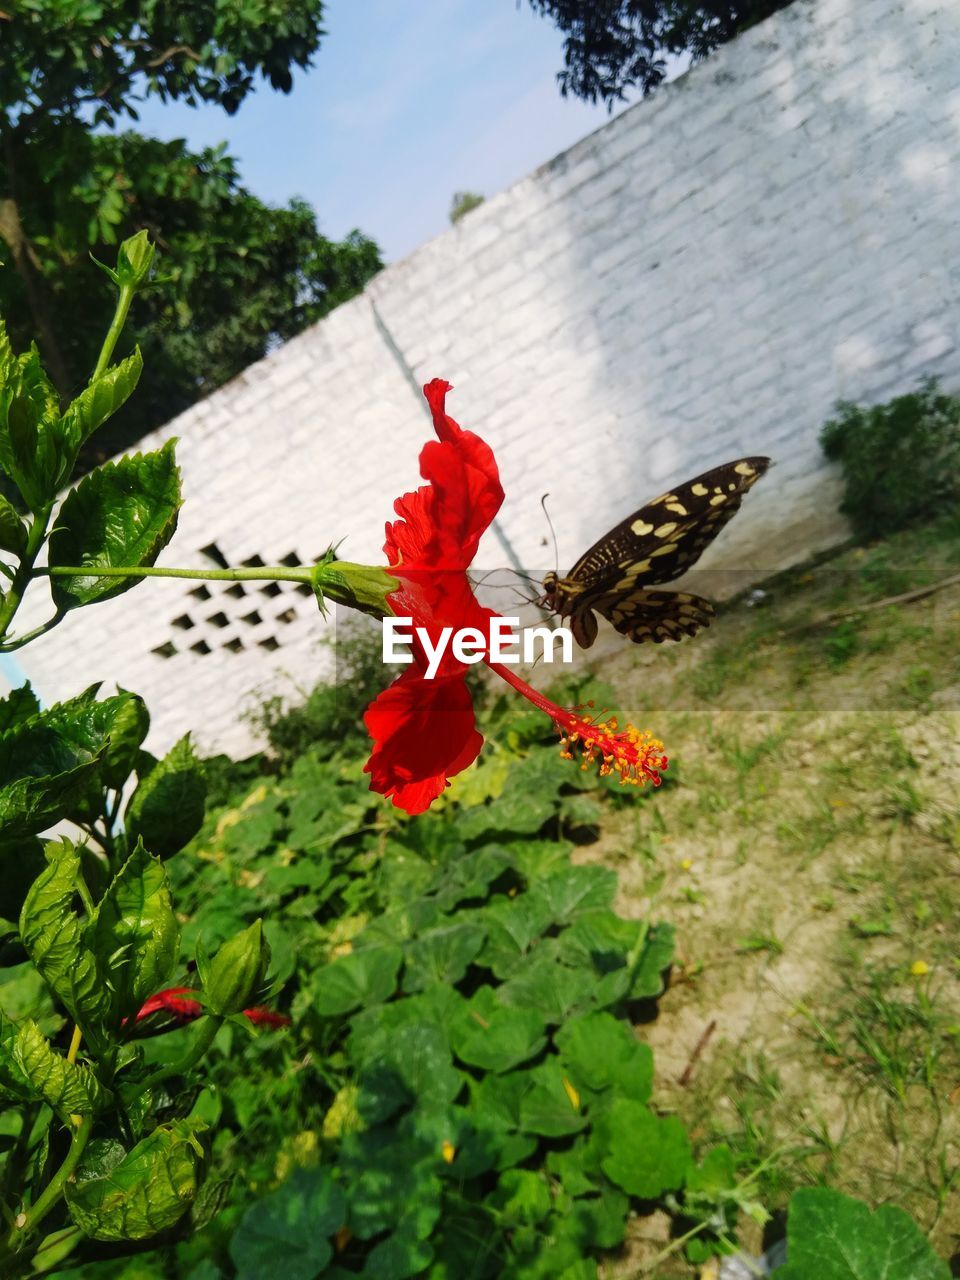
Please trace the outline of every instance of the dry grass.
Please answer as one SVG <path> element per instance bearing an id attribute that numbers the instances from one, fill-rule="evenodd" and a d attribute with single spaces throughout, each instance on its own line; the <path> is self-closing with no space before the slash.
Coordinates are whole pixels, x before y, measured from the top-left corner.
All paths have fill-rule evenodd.
<path id="1" fill-rule="evenodd" d="M 655 1021 L 643 1029 L 657 1054 L 660 1104 L 677 1110 L 702 1142 L 727 1141 L 746 1172 L 769 1160 L 759 1182 L 766 1202 L 779 1210 L 797 1185 L 822 1179 L 873 1202 L 893 1201 L 916 1215 L 943 1256 L 960 1248 L 960 979 L 956 952 L 960 861 L 960 586 L 830 627 L 804 632 L 795 629 L 820 613 L 875 601 L 952 572 L 960 565 L 960 525 L 901 536 L 769 583 L 762 607 L 732 606 L 707 635 L 673 649 L 630 649 L 611 637 L 594 664 L 632 714 L 667 740 L 673 781 L 651 804 L 623 808 L 582 856 L 615 865 L 621 877 L 621 910 L 630 915 L 653 913 L 677 923 L 680 960 Z M 685 1085 L 678 1083 L 709 1023 L 716 1024 Z"/>

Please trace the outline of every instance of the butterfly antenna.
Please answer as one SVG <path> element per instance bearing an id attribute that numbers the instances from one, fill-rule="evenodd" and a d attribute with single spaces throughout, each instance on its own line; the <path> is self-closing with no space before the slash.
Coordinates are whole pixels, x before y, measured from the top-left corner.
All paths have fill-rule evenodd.
<path id="1" fill-rule="evenodd" d="M 554 547 L 555 557 L 555 572 L 559 575 L 559 558 L 558 543 L 554 526 L 549 514 L 546 503 L 547 499 L 550 495 L 546 492 L 541 499 L 541 504 L 551 532 Z"/>

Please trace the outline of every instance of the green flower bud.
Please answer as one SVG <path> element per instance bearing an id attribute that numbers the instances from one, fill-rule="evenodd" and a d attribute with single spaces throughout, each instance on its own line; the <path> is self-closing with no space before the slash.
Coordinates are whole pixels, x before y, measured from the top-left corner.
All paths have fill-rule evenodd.
<path id="1" fill-rule="evenodd" d="M 313 569 L 313 584 L 321 609 L 324 610 L 327 599 L 379 618 L 393 615 L 394 611 L 387 597 L 389 593 L 397 591 L 400 585 L 397 579 L 380 566 L 370 566 L 332 560 L 324 560 Z"/>
<path id="2" fill-rule="evenodd" d="M 143 286 L 146 282 L 154 256 L 155 247 L 149 240 L 147 230 L 142 230 L 122 243 L 118 252 L 116 279 L 121 288 L 126 287 L 137 289 Z"/>
<path id="3" fill-rule="evenodd" d="M 262 920 L 257 920 L 254 924 L 225 943 L 209 963 L 203 978 L 203 991 L 209 1012 L 224 1016 L 239 1013 L 253 1001 L 265 976 L 270 961 L 270 949 L 262 933 Z"/>

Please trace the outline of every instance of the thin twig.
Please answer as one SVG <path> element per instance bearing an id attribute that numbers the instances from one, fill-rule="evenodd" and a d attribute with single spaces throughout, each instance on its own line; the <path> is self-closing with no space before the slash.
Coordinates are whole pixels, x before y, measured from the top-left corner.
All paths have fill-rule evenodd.
<path id="1" fill-rule="evenodd" d="M 702 1034 L 690 1055 L 685 1069 L 678 1078 L 678 1084 L 682 1087 L 686 1087 L 691 1079 L 697 1062 L 707 1045 L 715 1030 L 717 1025 L 716 1019 L 712 1019 Z"/>
<path id="2" fill-rule="evenodd" d="M 859 616 L 895 605 L 908 603 L 923 598 L 941 590 L 960 583 L 960 573 L 919 588 L 870 603 L 819 616 L 801 625 L 778 633 L 778 638 L 783 638 Z"/>

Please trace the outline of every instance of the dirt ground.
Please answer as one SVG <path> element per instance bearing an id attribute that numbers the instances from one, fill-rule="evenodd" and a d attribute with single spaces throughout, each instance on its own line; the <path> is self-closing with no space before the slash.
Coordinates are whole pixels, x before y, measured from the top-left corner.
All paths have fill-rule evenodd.
<path id="1" fill-rule="evenodd" d="M 942 1257 L 960 1251 L 960 975 L 957 946 L 960 860 L 960 583 L 913 600 L 886 605 L 887 599 L 955 574 L 960 566 L 960 531 L 955 527 L 898 537 L 778 578 L 726 610 L 708 632 L 677 646 L 629 646 L 610 633 L 591 662 L 636 723 L 664 738 L 671 761 L 667 784 L 650 801 L 623 808 L 579 855 L 617 868 L 624 914 L 667 919 L 677 926 L 678 962 L 655 1019 L 640 1029 L 655 1051 L 658 1105 L 679 1113 L 699 1140 L 730 1143 L 744 1172 L 758 1171 L 759 1199 L 780 1211 L 796 1186 L 821 1180 L 875 1203 L 895 1202 L 916 1216 Z M 635 1246 L 610 1275 L 645 1275 L 644 1259 L 664 1245 L 659 1222 L 638 1220 Z M 745 1219 L 741 1238 L 759 1251 L 761 1229 Z M 677 1260 L 655 1272 L 664 1277 L 697 1274 Z M 857 607 L 865 611 L 811 628 L 810 621 Z"/>

